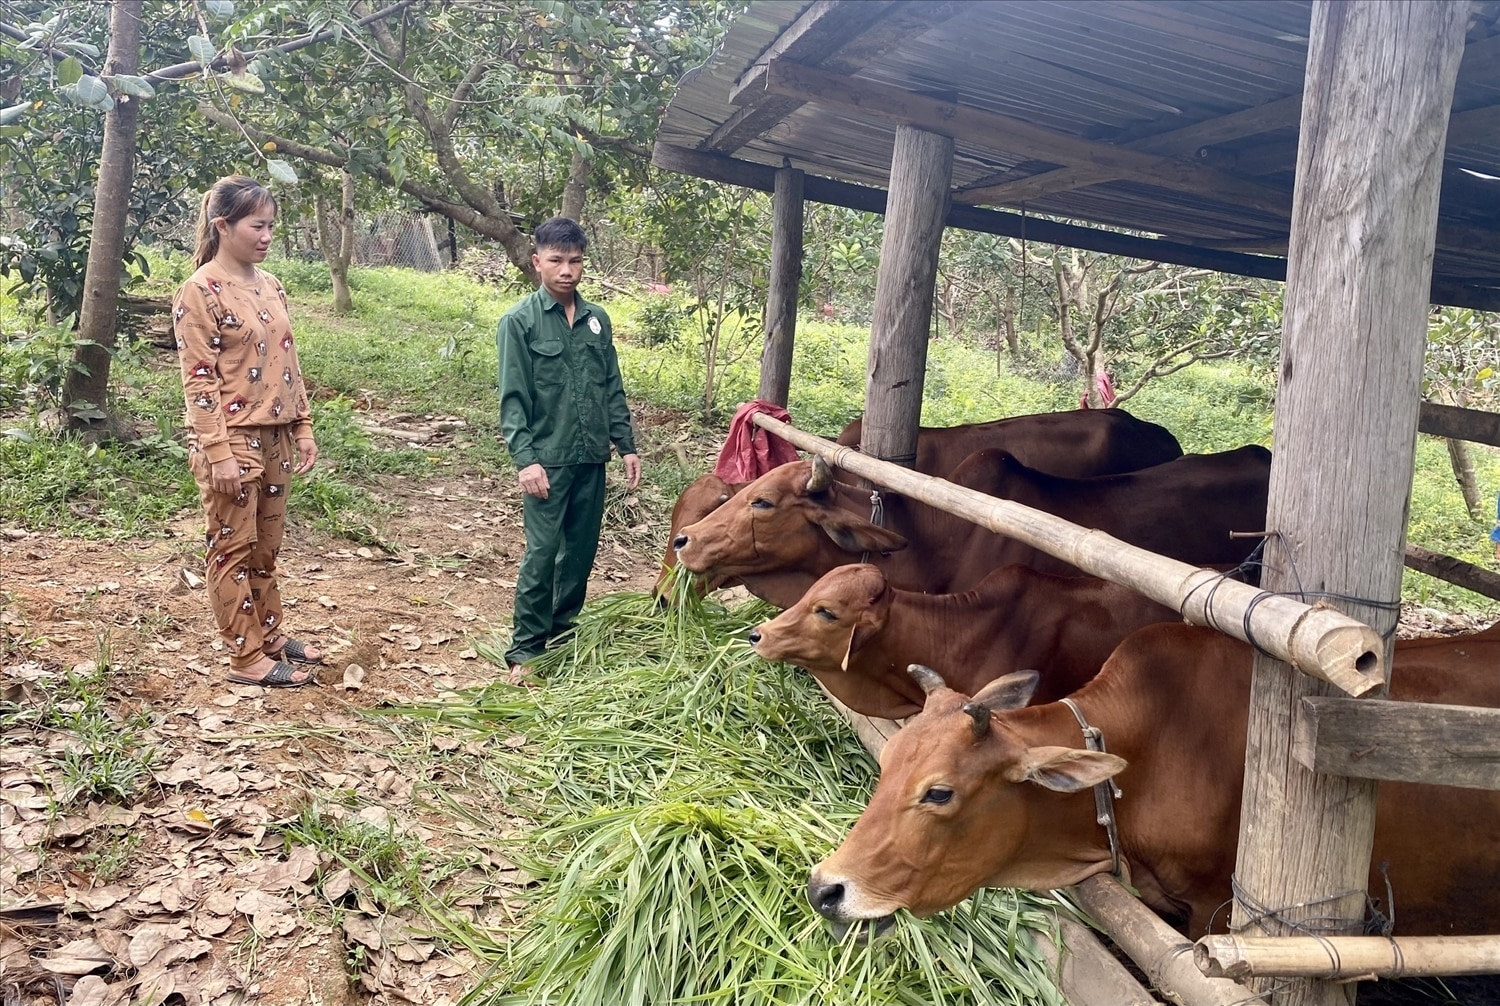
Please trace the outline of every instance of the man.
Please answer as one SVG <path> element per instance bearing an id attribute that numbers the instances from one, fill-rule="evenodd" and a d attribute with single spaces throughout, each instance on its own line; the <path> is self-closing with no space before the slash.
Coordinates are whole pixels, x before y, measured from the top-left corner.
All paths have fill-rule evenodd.
<path id="1" fill-rule="evenodd" d="M 641 473 L 608 314 L 577 294 L 588 239 L 576 221 L 556 216 L 535 228 L 532 261 L 542 286 L 505 313 L 497 328 L 501 430 L 524 492 L 523 515 L 527 547 L 517 577 L 512 643 L 506 654 L 511 683 L 520 683 L 532 670 L 530 663 L 554 640 L 569 630 L 584 601 L 588 577 L 596 555 L 605 501 L 605 466 L 612 443 L 624 460 L 628 489 L 636 488 Z"/>

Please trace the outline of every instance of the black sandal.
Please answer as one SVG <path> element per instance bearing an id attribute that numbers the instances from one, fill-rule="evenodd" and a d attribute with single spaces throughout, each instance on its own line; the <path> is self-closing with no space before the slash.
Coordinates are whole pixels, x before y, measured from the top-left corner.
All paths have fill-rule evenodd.
<path id="1" fill-rule="evenodd" d="M 268 672 L 260 679 L 251 678 L 231 671 L 227 676 L 228 682 L 275 688 L 297 688 L 316 683 L 316 675 L 309 671 L 302 670 L 287 662 L 278 660 Z M 294 680 L 296 674 L 307 674 L 303 680 Z"/>
<path id="2" fill-rule="evenodd" d="M 317 659 L 308 659 L 306 651 L 306 643 L 287 637 L 280 649 L 274 652 L 265 654 L 275 660 L 307 665 L 323 665 L 324 661 L 321 657 Z"/>

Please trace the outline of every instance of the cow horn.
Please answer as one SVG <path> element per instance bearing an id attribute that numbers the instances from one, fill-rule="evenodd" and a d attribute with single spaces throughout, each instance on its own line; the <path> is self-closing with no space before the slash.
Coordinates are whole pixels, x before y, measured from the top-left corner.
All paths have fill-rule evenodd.
<path id="1" fill-rule="evenodd" d="M 964 704 L 963 711 L 971 717 L 973 721 L 972 727 L 974 739 L 979 740 L 986 736 L 991 723 L 990 711 L 987 707 L 971 701 Z"/>
<path id="2" fill-rule="evenodd" d="M 812 461 L 812 470 L 806 485 L 806 493 L 817 493 L 825 491 L 829 486 L 832 480 L 831 470 L 827 463 L 820 457 L 815 456 Z"/>
<path id="3" fill-rule="evenodd" d="M 909 675 L 921 686 L 925 694 L 930 695 L 935 691 L 946 687 L 946 683 L 939 674 L 929 667 L 915 663 L 909 665 L 907 670 Z"/>

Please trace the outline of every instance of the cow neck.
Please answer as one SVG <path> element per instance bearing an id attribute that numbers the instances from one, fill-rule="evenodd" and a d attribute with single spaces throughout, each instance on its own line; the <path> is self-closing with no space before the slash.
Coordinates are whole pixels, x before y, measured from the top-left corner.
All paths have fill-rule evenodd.
<path id="1" fill-rule="evenodd" d="M 1124 796 L 1112 778 L 1096 784 L 1093 788 L 1095 799 L 1096 821 L 1105 829 L 1111 854 L 1111 873 L 1118 878 L 1121 874 L 1121 861 L 1118 829 L 1114 806 L 1114 800 Z M 1059 702 L 1071 711 L 1077 720 L 1084 736 L 1086 749 L 1095 752 L 1108 752 L 1103 733 L 1099 728 L 1089 724 L 1075 700 L 1066 696 Z"/>
<path id="2" fill-rule="evenodd" d="M 878 649 L 896 655 L 897 660 L 887 662 L 903 678 L 908 663 L 931 664 L 954 689 L 971 695 L 1002 674 L 1024 669 L 1018 662 L 1024 650 L 1023 637 L 1050 635 L 1050 626 L 1039 626 L 1027 618 L 996 619 L 992 613 L 1024 605 L 1025 599 L 1013 577 L 994 577 L 975 589 L 953 594 L 925 594 L 895 588 L 886 626 L 878 640 Z M 877 647 L 877 640 L 872 640 L 866 649 Z M 941 658 L 947 666 L 935 663 Z"/>

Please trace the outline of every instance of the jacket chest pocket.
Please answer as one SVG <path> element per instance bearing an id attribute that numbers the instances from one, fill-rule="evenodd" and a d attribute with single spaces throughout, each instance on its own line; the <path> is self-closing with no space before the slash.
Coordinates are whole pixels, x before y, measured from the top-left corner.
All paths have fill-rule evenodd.
<path id="1" fill-rule="evenodd" d="M 548 385 L 562 385 L 567 382 L 568 369 L 564 354 L 564 344 L 560 341 L 540 341 L 530 344 L 533 377 L 534 383 L 539 386 Z"/>

